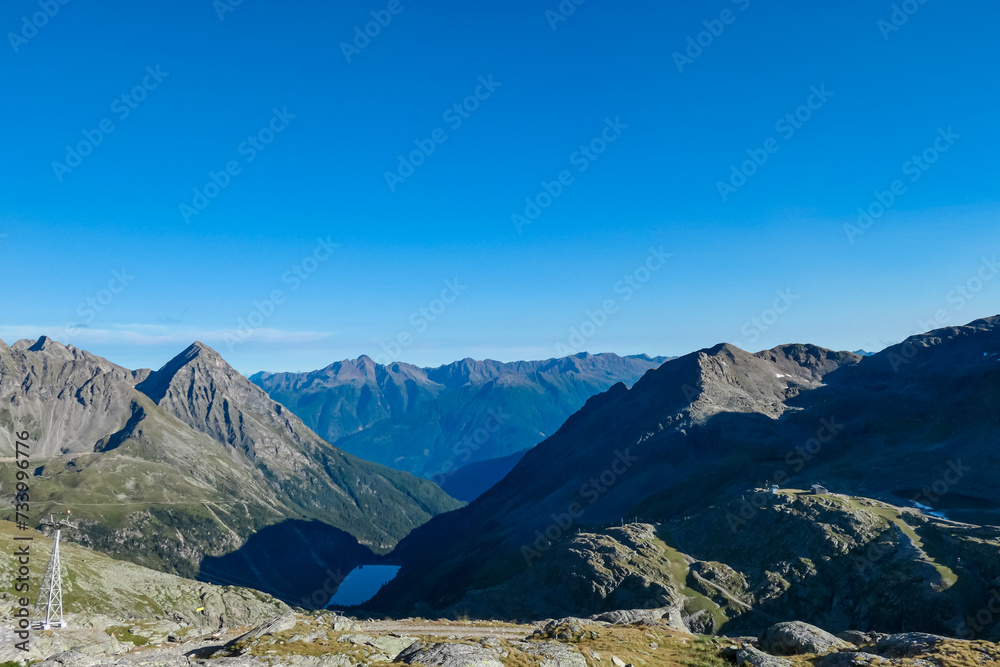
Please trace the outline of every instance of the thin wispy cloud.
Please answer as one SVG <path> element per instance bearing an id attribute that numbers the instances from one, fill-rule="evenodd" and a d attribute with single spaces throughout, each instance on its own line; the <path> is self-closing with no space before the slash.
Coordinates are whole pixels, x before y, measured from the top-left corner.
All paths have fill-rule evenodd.
<path id="1" fill-rule="evenodd" d="M 119 344 L 137 346 L 187 345 L 195 341 L 201 341 L 208 345 L 222 345 L 238 334 L 235 329 L 198 329 L 194 328 L 176 329 L 164 325 L 131 323 L 133 324 L 112 324 L 105 328 L 91 328 L 60 325 L 56 326 L 31 325 L 11 326 L 0 325 L 0 339 L 11 342 L 23 339 L 35 339 L 45 336 L 77 347 L 98 344 Z M 253 331 L 253 341 L 268 344 L 305 344 L 323 341 L 334 335 L 329 332 L 295 331 L 261 328 Z"/>

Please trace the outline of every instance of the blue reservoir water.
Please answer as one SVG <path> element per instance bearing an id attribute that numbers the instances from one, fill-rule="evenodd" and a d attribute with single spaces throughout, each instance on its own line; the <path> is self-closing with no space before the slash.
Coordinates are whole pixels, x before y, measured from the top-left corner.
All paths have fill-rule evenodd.
<path id="1" fill-rule="evenodd" d="M 387 565 L 369 565 L 357 567 L 349 573 L 327 605 L 352 606 L 359 605 L 371 599 L 383 585 L 394 579 L 400 568 L 399 566 Z"/>

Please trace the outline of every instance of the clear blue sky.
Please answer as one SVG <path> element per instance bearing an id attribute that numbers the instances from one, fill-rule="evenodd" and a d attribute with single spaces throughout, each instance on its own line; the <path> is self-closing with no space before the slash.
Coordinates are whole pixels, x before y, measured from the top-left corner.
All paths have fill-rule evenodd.
<path id="1" fill-rule="evenodd" d="M 326 2 L 246 0 L 224 13 L 210 0 L 157 3 L 69 1 L 34 31 L 23 22 L 42 10 L 37 0 L 9 0 L 1 12 L 0 80 L 6 92 L 0 208 L 0 278 L 5 286 L 0 335 L 7 342 L 48 333 L 132 367 L 157 367 L 196 338 L 214 346 L 242 372 L 310 369 L 363 354 L 433 366 L 460 358 L 548 358 L 566 349 L 678 355 L 725 340 L 753 350 L 806 340 L 838 349 L 879 348 L 917 331 L 921 322 L 963 323 L 998 311 L 996 269 L 981 263 L 1000 247 L 997 2 L 911 1 L 905 24 L 888 0 L 813 3 L 748 0 L 585 2 L 563 21 L 552 18 L 560 2 Z M 898 178 L 905 191 L 859 235 L 844 230 Z M 562 192 L 530 225 L 511 221 L 565 170 Z M 196 215 L 180 208 L 231 162 L 230 182 Z M 385 175 L 428 138 L 435 151 L 401 181 Z M 749 152 L 768 160 L 738 187 L 719 189 Z M 387 23 L 367 45 L 343 53 L 374 12 Z M 66 150 L 101 135 L 114 126 L 78 163 Z M 321 250 L 317 238 L 339 244 L 326 261 L 302 262 Z M 436 303 L 448 280 L 460 283 L 453 304 Z M 929 148 L 935 164 L 906 164 Z M 808 121 L 776 124 L 796 111 Z M 281 289 L 274 311 L 262 301 Z M 954 291 L 972 281 L 967 298 Z M 420 309 L 439 312 L 432 323 Z"/>

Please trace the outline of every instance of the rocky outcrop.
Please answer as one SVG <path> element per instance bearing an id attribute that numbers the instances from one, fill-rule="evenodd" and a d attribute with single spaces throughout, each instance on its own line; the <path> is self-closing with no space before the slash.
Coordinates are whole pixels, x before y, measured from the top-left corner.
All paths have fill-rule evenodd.
<path id="1" fill-rule="evenodd" d="M 476 645 L 444 643 L 437 643 L 426 646 L 418 643 L 401 653 L 396 659 L 401 663 L 423 665 L 429 667 L 468 667 L 473 664 L 479 667 L 504 667 L 501 657 L 495 650 Z"/>
<path id="2" fill-rule="evenodd" d="M 947 637 L 924 633 L 901 633 L 882 638 L 871 648 L 872 652 L 886 657 L 897 658 L 907 658 L 916 656 L 930 651 L 943 642 L 950 641 Z"/>
<path id="3" fill-rule="evenodd" d="M 523 573 L 497 586 L 471 591 L 448 609 L 450 613 L 460 615 L 540 618 L 562 616 L 567 612 L 586 616 L 619 610 L 647 609 L 650 617 L 655 615 L 681 630 L 686 629 L 680 617 L 684 599 L 680 592 L 684 585 L 673 578 L 671 560 L 658 541 L 654 527 L 646 523 L 610 528 L 604 532 L 580 532 L 555 545 L 526 545 L 524 552 L 532 564 Z M 628 611 L 618 615 L 627 618 Z M 635 616 L 646 613 L 635 611 Z"/>
<path id="4" fill-rule="evenodd" d="M 515 645 L 524 652 L 538 658 L 540 667 L 587 667 L 587 662 L 583 655 L 571 649 L 568 645 L 557 642 L 523 642 Z"/>
<path id="5" fill-rule="evenodd" d="M 682 631 L 689 630 L 683 621 L 680 609 L 673 607 L 665 607 L 657 609 L 640 609 L 618 610 L 603 613 L 592 616 L 592 620 L 609 623 L 615 625 L 624 625 L 643 622 L 660 621 L 675 630 Z"/>
<path id="6" fill-rule="evenodd" d="M 890 662 L 877 655 L 871 653 L 861 652 L 841 652 L 827 655 L 816 662 L 817 667 L 860 667 L 864 666 L 869 667 L 887 663 Z"/>
<path id="7" fill-rule="evenodd" d="M 753 647 L 748 646 L 743 648 L 733 651 L 731 655 L 737 666 L 748 665 L 752 667 L 794 667 L 794 664 L 788 659 L 772 656 Z"/>
<path id="8" fill-rule="evenodd" d="M 259 625 L 250 631 L 232 640 L 231 645 L 234 646 L 245 644 L 251 641 L 267 635 L 274 635 L 296 627 L 297 621 L 296 617 L 293 614 L 289 613 L 271 619 L 266 622 Z"/>
<path id="9" fill-rule="evenodd" d="M 823 654 L 838 650 L 852 650 L 854 646 L 815 626 L 800 622 L 783 622 L 769 627 L 760 640 L 760 647 L 765 651 L 774 655 L 785 656 L 792 656 L 806 654 Z"/>

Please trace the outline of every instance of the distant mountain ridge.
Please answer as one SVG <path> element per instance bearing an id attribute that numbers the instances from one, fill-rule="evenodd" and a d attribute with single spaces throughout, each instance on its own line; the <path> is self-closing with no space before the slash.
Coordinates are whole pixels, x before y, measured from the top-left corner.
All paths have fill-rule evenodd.
<path id="1" fill-rule="evenodd" d="M 333 363 L 326 368 L 306 373 L 256 373 L 249 379 L 301 418 L 311 428 L 336 446 L 363 458 L 443 483 L 456 470 L 471 463 L 500 459 L 531 447 L 552 433 L 591 396 L 621 381 L 631 385 L 648 371 L 663 364 L 669 358 L 583 353 L 569 357 L 539 361 L 500 362 L 466 359 L 435 368 L 423 368 L 399 362 L 381 366 L 367 356 Z"/>

